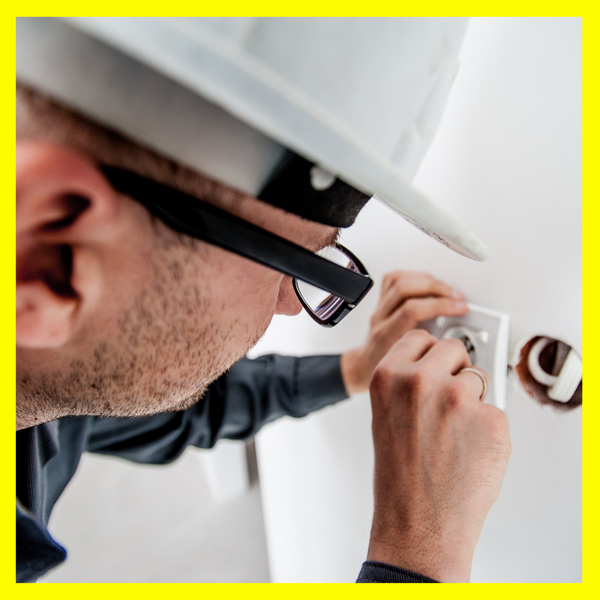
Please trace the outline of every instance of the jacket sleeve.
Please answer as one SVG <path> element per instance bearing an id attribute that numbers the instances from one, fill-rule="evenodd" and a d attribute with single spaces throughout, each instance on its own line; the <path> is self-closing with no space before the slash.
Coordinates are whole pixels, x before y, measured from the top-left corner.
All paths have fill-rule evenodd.
<path id="1" fill-rule="evenodd" d="M 365 561 L 358 576 L 357 583 L 438 583 L 438 582 L 425 576 L 391 565 L 374 561 Z"/>
<path id="2" fill-rule="evenodd" d="M 267 355 L 254 360 L 243 359 L 231 367 L 228 372 L 210 385 L 203 398 L 190 409 L 140 418 L 93 418 L 89 424 L 86 446 L 87 451 L 118 456 L 140 463 L 165 464 L 177 458 L 188 445 L 206 448 L 212 447 L 220 438 L 245 439 L 254 435 L 263 425 L 282 416 L 301 417 L 347 397 L 341 376 L 339 356 L 288 357 L 276 355 Z"/>

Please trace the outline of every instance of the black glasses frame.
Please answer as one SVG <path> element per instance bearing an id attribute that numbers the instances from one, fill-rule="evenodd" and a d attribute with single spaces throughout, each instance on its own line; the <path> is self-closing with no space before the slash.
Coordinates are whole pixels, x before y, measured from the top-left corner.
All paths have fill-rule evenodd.
<path id="1" fill-rule="evenodd" d="M 297 285 L 293 285 L 301 303 L 314 320 L 324 326 L 334 326 L 361 301 L 374 283 L 360 261 L 346 249 L 341 247 L 362 272 L 356 272 L 345 268 L 315 254 L 304 248 L 256 226 L 197 198 L 129 171 L 115 167 L 100 165 L 101 170 L 116 190 L 128 195 L 142 204 L 153 214 L 174 230 L 215 245 L 314 286 L 341 298 L 346 302 L 325 322 L 317 317 L 299 294 Z"/>
<path id="2" fill-rule="evenodd" d="M 341 321 L 356 305 L 343 301 L 333 314 L 325 319 L 321 319 L 312 308 L 305 300 L 299 287 L 298 282 L 298 278 L 293 278 L 293 286 L 297 296 L 302 305 L 311 318 L 320 325 L 327 327 L 332 327 Z M 360 260 L 347 248 L 341 244 L 337 243 L 332 245 L 351 260 L 357 271 L 350 271 L 360 273 L 368 276 L 366 269 Z"/>

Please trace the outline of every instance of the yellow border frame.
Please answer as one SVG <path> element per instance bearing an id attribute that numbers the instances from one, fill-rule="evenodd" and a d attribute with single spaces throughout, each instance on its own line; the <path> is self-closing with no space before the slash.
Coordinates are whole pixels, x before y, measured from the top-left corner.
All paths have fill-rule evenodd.
<path id="1" fill-rule="evenodd" d="M 14 549 L 15 529 L 13 511 L 15 448 L 13 431 L 15 386 L 14 316 L 15 312 L 14 296 L 15 234 L 14 181 L 15 97 L 14 92 L 15 16 L 106 15 L 164 15 L 165 5 L 153 2 L 87 2 L 83 5 L 72 2 L 28 2 L 21 6 L 4 9 L 0 25 L 0 41 L 3 59 L 0 97 L 2 101 L 2 160 L 0 164 L 4 201 L 1 206 L 0 235 L 0 262 L 2 289 L 2 343 L 0 359 L 3 402 L 0 439 L 3 461 L 3 493 L 0 497 L 2 520 L 2 553 L 0 583 L 3 597 L 64 599 L 105 595 L 149 598 L 155 595 L 175 594 L 179 597 L 207 596 L 211 598 L 224 596 L 268 598 L 318 596 L 350 599 L 368 596 L 387 597 L 429 597 L 440 594 L 469 598 L 481 594 L 481 588 L 462 585 L 442 588 L 438 586 L 405 586 L 400 590 L 395 586 L 356 586 L 352 584 L 151 584 L 53 584 L 44 586 L 18 585 L 14 583 L 15 563 Z M 503 3 L 496 6 L 471 2 L 451 5 L 455 14 L 489 14 L 498 9 L 503 15 L 583 16 L 584 82 L 584 172 L 591 173 L 591 162 L 597 154 L 599 128 L 595 96 L 598 57 L 598 18 L 589 3 Z M 486 583 L 485 596 L 506 593 L 542 595 L 546 598 L 561 595 L 593 595 L 596 588 L 591 570 L 597 556 L 598 523 L 594 503 L 597 484 L 592 469 L 598 454 L 591 429 L 597 421 L 597 377 L 586 378 L 587 404 L 584 425 L 584 470 L 588 476 L 584 483 L 585 518 L 583 584 L 507 584 L 516 589 L 511 590 Z M 403 5 L 389 2 L 319 2 L 307 0 L 298 4 L 275 2 L 229 2 L 225 8 L 216 4 L 183 2 L 168 5 L 171 16 L 197 14 L 223 16 L 260 15 L 293 16 L 389 16 L 402 14 Z M 585 341 L 600 338 L 600 326 L 590 311 L 597 306 L 595 273 L 600 262 L 600 254 L 593 242 L 600 209 L 596 198 L 599 191 L 595 178 L 587 177 L 584 181 L 584 341 L 586 358 L 593 366 L 600 358 L 596 345 Z M 440 2 L 414 5 L 415 15 L 447 13 L 449 5 Z"/>

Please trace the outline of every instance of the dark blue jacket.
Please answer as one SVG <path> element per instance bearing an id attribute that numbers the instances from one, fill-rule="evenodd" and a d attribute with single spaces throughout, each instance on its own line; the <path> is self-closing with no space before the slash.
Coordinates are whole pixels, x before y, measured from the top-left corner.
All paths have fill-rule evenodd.
<path id="1" fill-rule="evenodd" d="M 175 460 L 189 445 L 210 449 L 220 438 L 243 439 L 251 437 L 265 424 L 284 415 L 301 417 L 347 397 L 339 369 L 339 356 L 325 356 L 298 358 L 270 355 L 254 360 L 243 359 L 210 386 L 203 398 L 190 409 L 140 418 L 69 417 L 17 432 L 17 582 L 34 582 L 42 575 L 66 559 L 66 550 L 53 539 L 47 529 L 50 514 L 58 498 L 76 471 L 82 453 L 86 451 L 117 456 L 141 463 L 165 464 Z M 432 580 L 391 566 L 366 561 L 361 570 L 358 582 L 423 582 Z"/>

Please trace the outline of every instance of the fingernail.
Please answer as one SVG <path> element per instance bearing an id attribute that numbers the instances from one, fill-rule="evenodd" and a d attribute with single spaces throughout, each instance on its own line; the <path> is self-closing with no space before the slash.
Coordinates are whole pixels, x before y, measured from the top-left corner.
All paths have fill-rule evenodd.
<path id="1" fill-rule="evenodd" d="M 455 301 L 455 309 L 458 311 L 463 311 L 467 309 L 467 307 L 466 303 L 461 301 L 457 301 L 456 303 Z"/>
<path id="2" fill-rule="evenodd" d="M 464 295 L 459 291 L 455 289 L 452 289 L 451 296 L 455 298 L 464 298 Z"/>

